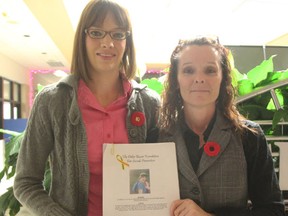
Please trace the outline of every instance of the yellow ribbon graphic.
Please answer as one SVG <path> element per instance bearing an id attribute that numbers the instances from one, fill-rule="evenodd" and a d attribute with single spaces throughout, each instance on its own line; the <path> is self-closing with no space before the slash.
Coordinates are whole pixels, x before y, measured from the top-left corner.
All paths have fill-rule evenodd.
<path id="1" fill-rule="evenodd" d="M 129 167 L 129 164 L 124 161 L 121 155 L 117 155 L 116 158 L 121 164 L 123 171 L 125 167 L 125 166 Z"/>

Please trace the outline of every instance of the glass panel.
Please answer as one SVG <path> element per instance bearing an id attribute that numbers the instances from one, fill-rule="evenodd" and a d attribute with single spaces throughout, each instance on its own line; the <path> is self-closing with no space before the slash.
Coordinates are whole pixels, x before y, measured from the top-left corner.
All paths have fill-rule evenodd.
<path id="1" fill-rule="evenodd" d="M 11 103 L 9 102 L 4 102 L 3 105 L 3 118 L 6 119 L 11 119 Z"/>
<path id="2" fill-rule="evenodd" d="M 13 83 L 13 100 L 19 102 L 19 93 L 18 95 L 19 89 L 19 84 Z"/>
<path id="3" fill-rule="evenodd" d="M 14 106 L 16 107 L 13 107 L 13 119 L 17 119 L 18 117 L 18 107 Z"/>
<path id="4" fill-rule="evenodd" d="M 10 81 L 8 81 L 4 79 L 3 80 L 3 95 L 4 99 L 6 99 L 10 100 L 11 98 L 10 92 L 11 94 L 10 87 Z"/>

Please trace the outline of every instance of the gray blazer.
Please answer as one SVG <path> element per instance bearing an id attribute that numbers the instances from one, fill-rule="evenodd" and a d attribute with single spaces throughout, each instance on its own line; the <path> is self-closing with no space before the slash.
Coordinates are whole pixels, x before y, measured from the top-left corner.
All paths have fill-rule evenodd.
<path id="1" fill-rule="evenodd" d="M 233 131 L 231 126 L 220 113 L 222 112 L 217 112 L 216 120 L 212 130 L 207 141 L 212 141 L 218 143 L 220 146 L 220 152 L 215 156 L 208 156 L 204 151 L 199 164 L 198 170 L 195 172 L 191 164 L 184 139 L 180 127 L 175 131 L 174 135 L 167 137 L 161 136 L 159 141 L 172 141 L 176 143 L 178 170 L 180 189 L 180 195 L 181 199 L 189 198 L 193 200 L 208 212 L 214 209 L 221 208 L 226 206 L 231 207 L 246 207 L 248 198 L 247 177 L 247 170 L 245 157 L 241 140 Z"/>

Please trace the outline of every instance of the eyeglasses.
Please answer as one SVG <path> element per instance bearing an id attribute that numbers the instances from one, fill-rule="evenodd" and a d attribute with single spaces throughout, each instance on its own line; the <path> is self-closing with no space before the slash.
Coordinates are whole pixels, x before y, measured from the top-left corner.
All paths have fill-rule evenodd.
<path id="1" fill-rule="evenodd" d="M 89 29 L 85 29 L 84 31 L 90 38 L 95 39 L 103 39 L 108 33 L 112 39 L 117 40 L 123 40 L 127 38 L 130 34 L 130 32 L 128 31 L 117 30 L 115 31 L 106 31 L 98 29 L 94 29 L 93 28 Z"/>

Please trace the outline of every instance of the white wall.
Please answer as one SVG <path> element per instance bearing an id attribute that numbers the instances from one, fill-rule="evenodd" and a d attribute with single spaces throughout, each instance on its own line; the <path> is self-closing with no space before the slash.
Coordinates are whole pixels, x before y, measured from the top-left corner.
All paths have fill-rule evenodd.
<path id="1" fill-rule="evenodd" d="M 12 80 L 19 83 L 29 85 L 29 70 L 26 68 L 18 64 L 11 59 L 1 54 L 0 55 L 0 76 L 4 77 L 10 80 Z"/>
<path id="2" fill-rule="evenodd" d="M 238 46 L 234 45 L 236 46 L 227 46 L 232 52 L 234 59 L 235 63 L 235 67 L 242 73 L 246 73 L 261 63 L 265 58 L 265 53 L 266 55 L 266 59 L 268 59 L 273 55 L 277 55 L 277 56 L 273 58 L 274 70 L 274 71 L 285 70 L 288 68 L 288 47 L 267 46 L 264 51 L 263 47 L 259 46 Z"/>
<path id="3" fill-rule="evenodd" d="M 29 106 L 29 70 L 15 62 L 11 59 L 1 54 L 0 55 L 0 76 L 19 83 L 21 84 L 22 92 L 21 98 L 22 100 L 22 117 L 26 119 L 29 114 L 30 107 Z"/>

